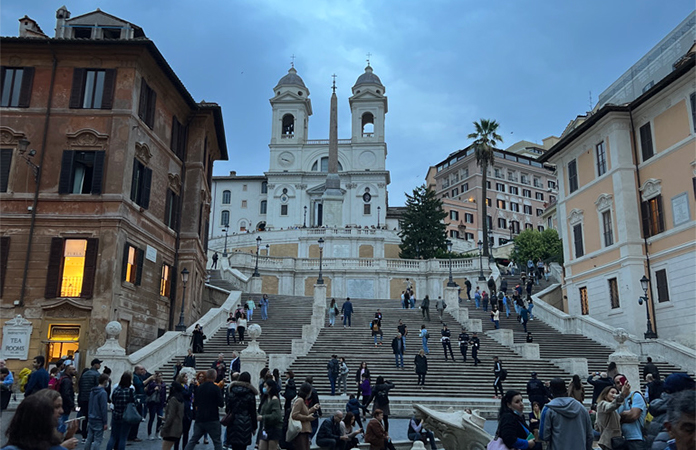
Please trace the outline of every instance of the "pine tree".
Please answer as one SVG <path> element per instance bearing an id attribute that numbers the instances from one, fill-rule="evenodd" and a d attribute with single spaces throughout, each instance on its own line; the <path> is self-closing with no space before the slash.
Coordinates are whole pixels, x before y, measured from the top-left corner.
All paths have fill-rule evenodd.
<path id="1" fill-rule="evenodd" d="M 438 250 L 444 250 L 446 246 L 446 226 L 444 222 L 446 214 L 442 207 L 442 201 L 436 197 L 434 191 L 422 185 L 413 190 L 413 195 L 406 194 L 406 209 L 401 220 L 401 230 L 399 234 L 402 239 L 400 257 L 410 259 L 418 258 L 427 259 L 433 258 Z"/>

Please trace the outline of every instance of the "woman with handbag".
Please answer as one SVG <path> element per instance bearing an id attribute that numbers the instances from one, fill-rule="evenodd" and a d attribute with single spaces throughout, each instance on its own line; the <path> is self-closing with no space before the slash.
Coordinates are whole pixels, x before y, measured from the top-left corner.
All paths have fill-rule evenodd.
<path id="1" fill-rule="evenodd" d="M 160 372 L 156 372 L 155 379 L 148 383 L 146 390 L 146 402 L 149 416 L 148 427 L 148 439 L 152 440 L 156 438 L 162 425 L 162 417 L 166 399 L 166 385 L 162 379 L 162 376 Z M 152 433 L 152 426 L 156 416 L 157 420 L 157 424 L 155 434 Z"/>
<path id="2" fill-rule="evenodd" d="M 172 448 L 176 442 L 178 442 L 183 433 L 183 423 L 185 411 L 185 403 L 183 393 L 183 387 L 179 382 L 175 382 L 171 385 L 170 392 L 165 411 L 165 419 L 161 429 L 161 434 L 163 441 L 162 446 L 162 450 L 168 450 Z"/>
<path id="3" fill-rule="evenodd" d="M 118 450 L 125 450 L 127 437 L 133 423 L 137 423 L 142 419 L 135 407 L 135 395 L 131 388 L 132 380 L 132 373 L 126 370 L 122 375 L 118 385 L 112 393 L 111 398 L 113 407 L 111 429 L 111 435 L 106 447 L 107 450 L 112 450 L 115 448 Z"/>
<path id="4" fill-rule="evenodd" d="M 247 317 L 245 313 L 242 313 L 240 317 L 237 321 L 237 330 L 240 344 L 244 344 L 244 336 L 247 325 Z"/>
<path id="5" fill-rule="evenodd" d="M 278 384 L 272 379 L 267 379 L 263 385 L 263 392 L 268 398 L 261 407 L 257 418 L 261 424 L 261 438 L 259 444 L 259 450 L 277 450 L 282 433 L 283 419 L 279 397 Z"/>
<path id="6" fill-rule="evenodd" d="M 335 300 L 333 297 L 331 300 L 328 313 L 329 315 L 329 326 L 331 327 L 335 325 L 336 315 L 337 317 L 338 311 Z"/>
<path id="7" fill-rule="evenodd" d="M 523 398 L 519 391 L 509 390 L 503 395 L 499 412 L 499 424 L 495 439 L 489 443 L 487 449 L 492 450 L 523 449 L 538 450 L 542 450 L 542 444 L 536 440 L 529 427 L 526 422 L 523 412 L 524 408 Z"/>
<path id="8" fill-rule="evenodd" d="M 252 438 L 257 428 L 256 395 L 258 395 L 258 391 L 251 383 L 251 377 L 249 372 L 242 372 L 239 376 L 238 380 L 231 383 L 229 390 L 229 396 L 226 403 L 226 410 L 227 416 L 223 419 L 226 423 L 226 434 L 225 445 L 233 450 L 245 450 L 252 442 Z"/>
<path id="9" fill-rule="evenodd" d="M 309 450 L 312 430 L 311 423 L 315 418 L 314 413 L 321 408 L 318 402 L 310 408 L 307 408 L 306 401 L 311 396 L 312 390 L 312 385 L 306 382 L 301 385 L 298 395 L 293 404 L 288 427 L 288 434 L 285 439 L 291 438 L 295 431 L 299 431 L 292 440 L 294 450 Z M 299 423 L 299 430 L 295 429 L 298 421 Z"/>
<path id="10" fill-rule="evenodd" d="M 595 427 L 601 434 L 598 442 L 601 450 L 622 450 L 626 444 L 622 435 L 619 413 L 616 411 L 623 403 L 626 397 L 630 395 L 630 386 L 627 382 L 621 389 L 620 394 L 616 387 L 612 386 L 606 387 L 600 394 L 597 399 L 597 415 L 595 423 Z"/>

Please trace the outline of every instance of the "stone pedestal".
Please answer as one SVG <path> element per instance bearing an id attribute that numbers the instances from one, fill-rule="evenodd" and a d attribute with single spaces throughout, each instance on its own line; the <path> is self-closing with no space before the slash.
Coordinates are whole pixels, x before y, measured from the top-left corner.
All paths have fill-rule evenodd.
<path id="1" fill-rule="evenodd" d="M 481 333 L 483 332 L 482 325 L 482 320 L 480 319 L 468 319 L 467 321 L 463 321 L 462 324 L 466 327 L 469 332 L 476 332 Z"/>
<path id="2" fill-rule="evenodd" d="M 117 321 L 112 321 L 107 324 L 105 329 L 107 337 L 105 344 L 96 350 L 94 357 L 102 360 L 102 367 L 109 367 L 112 371 L 111 379 L 117 382 L 125 371 L 133 371 L 133 366 L 127 356 L 126 351 L 118 342 L 118 338 L 122 330 L 122 325 Z"/>
<path id="3" fill-rule="evenodd" d="M 513 351 L 525 359 L 532 360 L 540 360 L 540 351 L 539 344 L 529 343 L 522 343 L 518 344 L 513 344 L 510 346 Z"/>
<path id="4" fill-rule="evenodd" d="M 444 300 L 447 307 L 446 312 L 448 312 L 453 316 L 456 321 L 460 322 L 460 308 L 458 300 L 458 287 L 445 287 L 444 292 Z"/>
<path id="5" fill-rule="evenodd" d="M 250 293 L 253 294 L 261 294 L 262 292 L 262 286 L 263 282 L 261 277 L 257 277 L 251 277 L 250 282 Z"/>
<path id="6" fill-rule="evenodd" d="M 587 359 L 583 358 L 562 358 L 558 359 L 552 359 L 549 361 L 572 375 L 579 375 L 581 379 L 585 379 L 589 373 L 588 364 Z"/>
<path id="7" fill-rule="evenodd" d="M 247 329 L 247 333 L 251 340 L 247 348 L 240 352 L 241 371 L 249 372 L 251 376 L 251 382 L 253 386 L 257 386 L 259 381 L 259 374 L 262 369 L 267 366 L 267 355 L 259 346 L 257 339 L 261 334 L 261 327 L 257 324 L 252 324 Z"/>
<path id="8" fill-rule="evenodd" d="M 316 334 L 323 327 L 326 321 L 327 303 L 327 286 L 324 284 L 314 284 L 313 311 L 311 321 L 311 325 L 317 329 Z"/>
<path id="9" fill-rule="evenodd" d="M 630 338 L 628 333 L 624 328 L 619 328 L 613 331 L 613 336 L 619 345 L 615 352 L 609 355 L 608 362 L 616 362 L 618 372 L 625 375 L 633 389 L 639 389 L 640 385 L 639 356 L 631 352 L 624 343 Z"/>
<path id="10" fill-rule="evenodd" d="M 484 333 L 499 343 L 504 346 L 511 347 L 514 342 L 513 331 L 509 329 L 499 329 L 495 330 L 491 330 Z"/>

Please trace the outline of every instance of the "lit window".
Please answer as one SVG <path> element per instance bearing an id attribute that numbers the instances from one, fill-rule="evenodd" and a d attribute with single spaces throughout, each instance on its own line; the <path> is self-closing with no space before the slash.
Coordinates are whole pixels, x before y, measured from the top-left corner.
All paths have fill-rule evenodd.
<path id="1" fill-rule="evenodd" d="M 584 315 L 588 315 L 589 313 L 589 303 L 588 298 L 587 289 L 588 288 L 584 287 L 579 288 L 579 289 L 581 304 L 581 314 Z"/>
<path id="2" fill-rule="evenodd" d="M 163 264 L 162 266 L 160 286 L 160 296 L 169 297 L 170 293 L 171 285 L 171 277 L 172 267 L 167 264 Z"/>
<path id="3" fill-rule="evenodd" d="M 126 244 L 124 271 L 123 276 L 123 280 L 134 284 L 140 284 L 139 276 L 142 272 L 142 259 L 143 251 L 132 245 Z"/>
<path id="4" fill-rule="evenodd" d="M 63 258 L 63 270 L 61 286 L 61 297 L 79 297 L 82 290 L 87 242 L 85 239 L 67 239 L 65 243 Z"/>

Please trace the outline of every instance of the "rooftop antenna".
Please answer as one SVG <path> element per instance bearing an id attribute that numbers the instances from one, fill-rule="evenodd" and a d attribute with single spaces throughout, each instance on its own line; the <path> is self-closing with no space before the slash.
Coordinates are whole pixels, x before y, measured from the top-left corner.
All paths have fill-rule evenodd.
<path id="1" fill-rule="evenodd" d="M 367 57 L 367 65 L 369 68 L 370 64 L 370 59 L 372 55 L 369 51 L 366 55 Z"/>
<path id="2" fill-rule="evenodd" d="M 291 56 L 291 67 L 294 68 L 295 55 L 293 53 Z"/>
<path id="3" fill-rule="evenodd" d="M 589 111 L 591 111 L 593 110 L 592 93 L 590 89 L 589 94 Z"/>
<path id="4" fill-rule="evenodd" d="M 332 88 L 334 94 L 336 91 L 336 85 L 335 81 L 337 76 L 336 74 L 332 74 L 333 81 Z"/>

